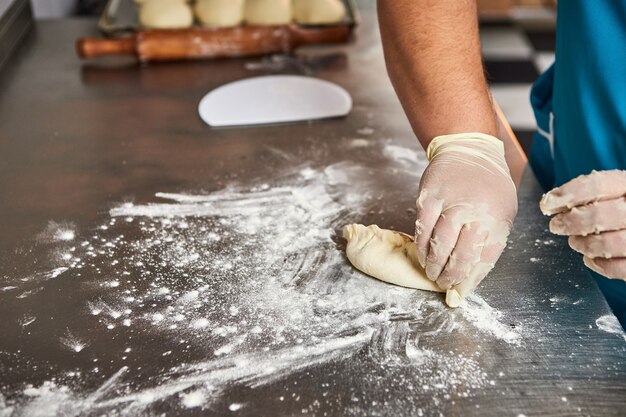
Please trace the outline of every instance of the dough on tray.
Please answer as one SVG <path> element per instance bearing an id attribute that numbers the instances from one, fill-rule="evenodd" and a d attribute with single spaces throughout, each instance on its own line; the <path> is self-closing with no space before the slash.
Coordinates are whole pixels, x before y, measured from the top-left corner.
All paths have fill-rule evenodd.
<path id="1" fill-rule="evenodd" d="M 139 16 L 140 23 L 143 27 L 157 29 L 170 29 L 187 28 L 193 25 L 193 14 L 190 6 L 183 0 L 149 0 L 140 7 Z"/>
<path id="2" fill-rule="evenodd" d="M 339 0 L 294 0 L 293 7 L 294 20 L 298 23 L 309 24 L 328 24 L 340 22 L 344 18 L 346 11 L 343 1 Z"/>
<path id="3" fill-rule="evenodd" d="M 291 22 L 292 18 L 292 9 L 291 0 L 245 0 L 244 19 L 247 23 L 255 25 L 270 25 L 287 24 Z"/>
<path id="4" fill-rule="evenodd" d="M 244 6 L 244 0 L 198 0 L 195 5 L 194 9 L 196 16 L 201 23 L 207 26 L 218 27 L 223 27 L 236 26 L 241 24 L 243 20 Z"/>
<path id="5" fill-rule="evenodd" d="M 347 242 L 346 255 L 353 266 L 366 274 L 383 281 L 400 286 L 438 292 L 446 292 L 428 279 L 417 258 L 417 249 L 412 237 L 403 233 L 389 230 L 381 229 L 376 225 L 365 226 L 360 224 L 350 224 L 343 227 L 343 235 Z M 459 307 L 462 298 L 454 288 L 447 291 L 446 302 L 450 307 Z"/>

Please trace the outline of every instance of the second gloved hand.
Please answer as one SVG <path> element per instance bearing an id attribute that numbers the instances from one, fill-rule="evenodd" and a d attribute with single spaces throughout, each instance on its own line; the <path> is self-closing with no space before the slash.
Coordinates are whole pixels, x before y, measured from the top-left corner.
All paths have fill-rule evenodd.
<path id="1" fill-rule="evenodd" d="M 557 214 L 550 220 L 550 231 L 556 234 L 569 236 L 569 245 L 575 250 L 584 255 L 584 264 L 596 272 L 609 278 L 626 279 L 626 170 L 610 170 L 608 171 L 594 171 L 590 174 L 578 177 L 544 195 L 540 203 L 542 212 L 547 215 Z"/>
<path id="2" fill-rule="evenodd" d="M 517 200 L 516 189 L 505 160 L 503 143 L 495 137 L 478 133 L 468 133 L 436 137 L 430 144 L 427 151 L 430 162 L 421 179 L 417 204 L 416 241 L 419 261 L 425 269 L 428 278 L 434 281 L 443 289 L 454 287 L 461 299 L 474 289 L 493 267 L 506 245 L 506 241 L 517 212 Z M 458 305 L 460 299 L 448 303 Z"/>

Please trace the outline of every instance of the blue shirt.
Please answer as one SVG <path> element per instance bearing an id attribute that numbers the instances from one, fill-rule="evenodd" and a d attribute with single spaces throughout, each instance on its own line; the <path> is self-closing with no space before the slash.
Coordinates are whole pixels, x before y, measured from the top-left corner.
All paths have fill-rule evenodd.
<path id="1" fill-rule="evenodd" d="M 560 185 L 581 174 L 588 174 L 593 170 L 626 169 L 626 0 L 566 0 L 558 3 L 555 64 L 535 82 L 531 97 L 539 128 L 531 152 L 531 165 L 545 189 Z"/>
<path id="2" fill-rule="evenodd" d="M 532 89 L 531 98 L 538 126 L 531 152 L 530 163 L 542 186 L 547 190 L 560 185 L 582 174 L 588 174 L 593 170 L 626 169 L 626 0 L 563 0 L 558 2 L 556 44 L 556 60 L 552 67 L 539 78 Z M 626 330 L 626 282 L 619 280 L 609 280 L 592 272 L 610 306 Z"/>

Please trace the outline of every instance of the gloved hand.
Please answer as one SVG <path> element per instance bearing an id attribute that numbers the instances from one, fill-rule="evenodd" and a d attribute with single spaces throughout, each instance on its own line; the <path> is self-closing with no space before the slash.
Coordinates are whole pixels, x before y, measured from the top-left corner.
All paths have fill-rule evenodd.
<path id="1" fill-rule="evenodd" d="M 495 137 L 479 133 L 469 133 L 441 136 L 433 139 L 426 152 L 430 162 L 421 179 L 417 203 L 416 238 L 418 260 L 425 269 L 428 278 L 436 282 L 441 289 L 453 288 L 458 291 L 448 291 L 446 302 L 453 307 L 457 306 L 463 298 L 475 288 L 493 267 L 506 245 L 506 241 L 517 212 L 517 202 L 516 189 L 505 160 L 503 143 Z"/>
<path id="2" fill-rule="evenodd" d="M 541 211 L 547 215 L 558 214 L 550 220 L 550 231 L 556 234 L 569 236 L 569 244 L 573 249 L 582 254 L 585 265 L 596 272 L 609 278 L 617 278 L 626 280 L 626 171 L 620 170 L 594 171 L 588 175 L 580 176 L 544 195 L 540 203 Z"/>

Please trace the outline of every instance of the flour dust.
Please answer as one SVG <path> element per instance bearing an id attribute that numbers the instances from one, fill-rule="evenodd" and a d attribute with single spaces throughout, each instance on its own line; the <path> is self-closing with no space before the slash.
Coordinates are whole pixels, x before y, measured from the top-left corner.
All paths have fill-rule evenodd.
<path id="1" fill-rule="evenodd" d="M 610 333 L 615 334 L 622 337 L 626 340 L 626 334 L 619 321 L 612 313 L 608 315 L 604 315 L 598 318 L 595 323 L 598 328 L 603 331 Z"/>
<path id="2" fill-rule="evenodd" d="M 160 358 L 184 357 L 190 350 L 203 350 L 203 359 L 160 367 L 144 384 L 133 384 L 133 376 L 144 371 L 128 365 L 121 366 L 92 389 L 82 387 L 87 372 L 76 372 L 25 387 L 2 406 L 18 416 L 77 415 L 150 415 L 158 405 L 168 402 L 181 409 L 210 408 L 221 401 L 234 385 L 251 389 L 272 385 L 295 375 L 332 364 L 349 363 L 353 357 L 375 365 L 380 373 L 361 376 L 367 385 L 396 384 L 428 392 L 431 405 L 469 396 L 494 382 L 481 368 L 478 351 L 458 352 L 452 347 L 436 348 L 444 335 L 481 333 L 483 338 L 513 347 L 522 343 L 522 333 L 502 323 L 502 313 L 492 308 L 478 294 L 469 298 L 465 310 L 449 311 L 439 295 L 391 286 L 367 277 L 348 266 L 338 232 L 344 224 L 359 221 L 378 196 L 372 195 L 370 184 L 380 174 L 353 162 L 343 162 L 321 169 L 305 166 L 274 179 L 271 184 L 235 185 L 207 194 L 161 192 L 148 204 L 125 203 L 112 208 L 106 221 L 85 234 L 64 225 L 53 226 L 45 234 L 47 241 L 60 242 L 55 256 L 60 265 L 29 278 L 42 287 L 52 280 L 68 279 L 93 290 L 94 297 L 85 300 L 80 314 L 89 318 L 91 327 L 116 334 L 115 345 L 129 346 L 120 353 L 121 360 L 134 353 L 131 347 L 138 336 L 162 339 L 164 348 L 152 360 L 158 366 Z M 85 329 L 69 328 L 58 336 L 59 345 L 76 355 L 84 355 L 96 348 Z M 373 407 L 358 408 L 367 399 L 354 393 L 352 414 L 365 414 Z M 303 407 L 311 412 L 332 398 L 321 396 Z M 244 397 L 229 404 L 229 411 L 242 411 L 247 407 Z M 387 149 L 390 154 L 403 154 L 408 164 L 419 161 L 396 147 Z M 21 284 L 17 282 L 1 290 L 21 296 Z M 394 413 L 382 403 L 374 405 L 383 412 Z M 25 317 L 22 326 L 29 326 L 37 317 Z M 408 397 L 403 407 L 416 407 Z M 90 376 L 99 377 L 97 363 Z"/>

